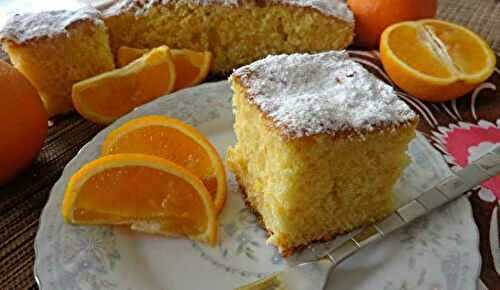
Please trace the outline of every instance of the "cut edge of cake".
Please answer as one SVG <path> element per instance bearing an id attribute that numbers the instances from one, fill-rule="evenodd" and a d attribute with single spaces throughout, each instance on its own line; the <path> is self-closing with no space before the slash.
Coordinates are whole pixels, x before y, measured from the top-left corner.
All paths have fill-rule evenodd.
<path id="1" fill-rule="evenodd" d="M 343 49 L 352 42 L 354 35 L 354 16 L 345 3 L 338 1 L 283 0 L 279 1 L 267 0 L 209 0 L 205 1 L 191 0 L 148 0 L 144 1 L 130 0 L 122 0 L 107 8 L 103 12 L 105 22 L 109 29 L 112 50 L 116 52 L 120 46 L 129 46 L 141 48 L 150 48 L 163 44 L 173 48 L 184 48 L 201 51 L 208 50 L 214 54 L 214 62 L 210 73 L 217 75 L 223 75 L 238 67 L 264 57 L 268 54 L 302 52 L 314 52 Z M 168 27 L 155 24 L 170 21 L 174 24 Z M 244 32 L 252 30 L 248 27 L 254 27 L 260 34 Z M 267 21 L 262 21 L 264 16 Z"/>

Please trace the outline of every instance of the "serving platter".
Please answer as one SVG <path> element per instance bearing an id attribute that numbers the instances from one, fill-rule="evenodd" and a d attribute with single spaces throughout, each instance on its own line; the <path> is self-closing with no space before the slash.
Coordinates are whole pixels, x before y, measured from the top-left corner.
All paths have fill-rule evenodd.
<path id="1" fill-rule="evenodd" d="M 258 226 L 255 218 L 245 206 L 233 175 L 228 171 L 228 199 L 219 220 L 219 245 L 211 248 L 203 244 L 180 238 L 167 238 L 136 233 L 123 228 L 100 226 L 74 226 L 63 223 L 59 210 L 68 179 L 84 164 L 100 155 L 100 144 L 108 132 L 129 120 L 143 115 L 165 115 L 179 119 L 197 127 L 215 146 L 223 157 L 228 147 L 235 143 L 230 87 L 226 80 L 187 89 L 162 97 L 135 110 L 106 128 L 81 149 L 65 168 L 61 177 L 52 189 L 49 200 L 42 214 L 39 230 L 35 243 L 36 254 L 35 275 L 41 289 L 90 290 L 113 289 L 140 290 L 159 289 L 177 290 L 206 289 L 230 289 L 290 266 L 295 259 L 284 260 L 273 246 L 266 244 L 265 232 Z M 400 231 L 396 232 L 383 241 L 365 249 L 351 258 L 333 272 L 327 289 L 393 290 L 400 289 L 430 289 L 467 290 L 476 288 L 480 268 L 479 239 L 469 202 L 465 197 Z M 405 203 L 449 174 L 449 166 L 420 133 L 411 143 L 409 152 L 412 157 L 412 162 L 396 187 L 398 205 Z"/>

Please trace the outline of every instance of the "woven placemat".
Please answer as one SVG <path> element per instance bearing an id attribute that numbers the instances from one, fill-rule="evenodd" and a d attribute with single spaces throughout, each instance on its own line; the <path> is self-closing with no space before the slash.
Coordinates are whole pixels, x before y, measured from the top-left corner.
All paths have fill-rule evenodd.
<path id="1" fill-rule="evenodd" d="M 500 0 L 439 0 L 438 13 L 439 18 L 444 19 L 464 25 L 481 35 L 493 48 L 496 52 L 500 52 Z"/>
<path id="2" fill-rule="evenodd" d="M 9 184 L 0 188 L 0 289 L 12 290 L 17 289 L 37 289 L 33 274 L 34 251 L 33 244 L 38 225 L 38 219 L 42 209 L 46 202 L 50 189 L 59 177 L 64 166 L 77 152 L 84 145 L 102 128 L 83 119 L 77 115 L 73 114 L 54 119 L 42 151 L 33 165 Z M 463 24 L 480 34 L 493 46 L 496 51 L 500 52 L 500 2 L 492 0 L 441 0 L 438 14 L 440 18 Z M 500 289 L 500 278 L 493 263 L 491 248 L 488 237 L 494 207 L 498 207 L 498 203 L 484 202 L 476 192 L 470 198 L 473 207 L 475 220 L 481 233 L 481 244 L 480 248 L 483 259 L 483 266 L 481 274 L 482 283 L 490 289 Z M 493 123 L 500 118 L 500 108 L 499 103 L 488 103 L 481 105 L 479 101 L 476 114 L 488 110 L 488 119 Z M 491 98 L 500 99 L 499 92 L 494 92 Z M 462 121 L 467 120 L 475 122 L 468 114 Z M 435 115 L 444 116 L 445 112 L 435 111 Z M 492 80 L 500 88 L 500 79 Z M 0 51 L 0 58 L 6 56 Z M 457 121 L 449 119 L 447 123 Z"/>

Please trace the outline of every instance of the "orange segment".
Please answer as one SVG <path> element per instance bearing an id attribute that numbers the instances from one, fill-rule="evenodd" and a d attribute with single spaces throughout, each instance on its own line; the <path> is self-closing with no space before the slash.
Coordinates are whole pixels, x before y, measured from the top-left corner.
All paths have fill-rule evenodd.
<path id="1" fill-rule="evenodd" d="M 433 34 L 436 39 L 440 40 L 445 47 L 446 51 L 457 70 L 469 76 L 477 74 L 481 74 L 483 69 L 489 66 L 488 61 L 491 56 L 492 51 L 484 48 L 489 48 L 487 44 L 475 34 L 468 30 L 460 29 L 463 27 L 450 25 L 445 22 L 432 20 L 422 22 L 424 26 L 429 32 Z"/>
<path id="2" fill-rule="evenodd" d="M 139 58 L 149 51 L 147 50 L 149 49 L 142 49 L 129 47 L 125 46 L 121 46 L 118 50 L 117 57 L 118 67 L 122 67 Z"/>
<path id="3" fill-rule="evenodd" d="M 91 224 L 130 225 L 132 229 L 151 233 L 169 235 L 186 235 L 193 239 L 204 241 L 212 245 L 216 242 L 216 214 L 209 194 L 199 179 L 188 171 L 174 163 L 158 157 L 141 154 L 118 154 L 103 157 L 93 161 L 82 167 L 78 172 L 73 175 L 68 184 L 62 206 L 62 214 L 65 221 L 74 224 Z"/>
<path id="4" fill-rule="evenodd" d="M 442 78 L 447 78 L 452 76 L 452 75 L 448 68 L 442 64 L 442 62 L 438 55 L 434 54 L 431 46 L 426 41 L 422 30 L 416 25 L 409 24 L 406 26 L 401 26 L 397 31 L 397 37 L 395 32 L 388 40 L 389 47 L 394 48 L 392 52 L 395 54 L 398 59 L 412 68 L 426 75 Z M 415 40 L 417 41 L 408 41 L 408 39 Z M 426 56 L 424 57 L 414 57 L 416 56 Z"/>
<path id="5" fill-rule="evenodd" d="M 73 86 L 72 95 L 73 102 L 76 110 L 86 118 L 97 123 L 106 124 L 131 111 L 136 107 L 172 91 L 174 86 L 176 76 L 171 54 L 168 47 L 164 46 L 152 50 L 148 53 L 124 67 L 98 75 L 89 79 L 77 83 Z"/>
<path id="6" fill-rule="evenodd" d="M 177 90 L 198 84 L 205 79 L 208 74 L 209 73 L 212 61 L 212 53 L 207 51 L 201 52 L 185 49 L 172 49 L 171 51 L 176 72 L 176 81 L 174 87 L 175 90 Z M 140 57 L 149 50 L 145 49 L 140 49 L 123 46 L 118 49 L 118 62 L 119 66 L 123 66 Z"/>
<path id="7" fill-rule="evenodd" d="M 382 35 L 380 45 L 381 60 L 385 69 L 391 78 L 400 88 L 413 95 L 422 99 L 432 101 L 443 101 L 453 99 L 464 95 L 476 87 L 493 73 L 496 63 L 496 58 L 493 52 L 486 42 L 473 32 L 459 25 L 439 20 L 421 20 L 421 21 L 397 23 L 387 28 Z"/>
<path id="8" fill-rule="evenodd" d="M 173 59 L 178 77 L 176 80 L 176 83 L 174 87 L 176 91 L 177 90 L 198 84 L 204 80 L 208 74 L 211 66 L 212 60 L 212 53 L 207 51 L 202 52 L 198 52 L 190 50 L 184 49 L 178 49 L 176 50 L 172 50 Z"/>
<path id="9" fill-rule="evenodd" d="M 198 177 L 204 184 L 214 201 L 216 211 L 220 212 L 224 205 L 226 193 L 226 176 L 222 161 L 217 151 L 203 135 L 196 129 L 179 120 L 163 116 L 146 116 L 129 121 L 113 131 L 107 136 L 102 145 L 101 151 L 103 155 L 127 153 L 139 153 L 157 156 L 174 162 L 182 166 Z"/>

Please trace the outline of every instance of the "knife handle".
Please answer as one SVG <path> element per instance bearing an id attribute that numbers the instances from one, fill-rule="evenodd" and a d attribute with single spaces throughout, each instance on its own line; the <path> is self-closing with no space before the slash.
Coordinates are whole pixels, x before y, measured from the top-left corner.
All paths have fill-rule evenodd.
<path id="1" fill-rule="evenodd" d="M 381 239 L 392 232 L 405 226 L 416 219 L 464 195 L 464 193 L 479 185 L 490 178 L 500 174 L 500 144 L 497 144 L 492 150 L 482 156 L 477 160 L 472 162 L 464 168 L 459 170 L 445 179 L 436 186 L 424 192 L 417 198 L 402 206 L 393 213 L 384 219 L 363 229 L 362 231 L 329 252 L 326 256 L 336 265 L 359 250 L 369 244 Z"/>

